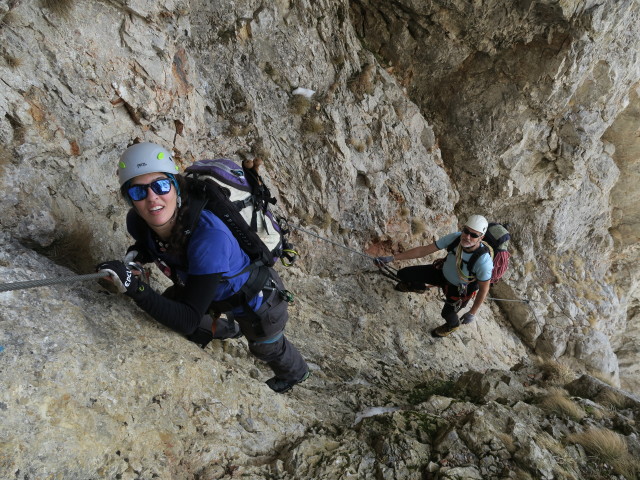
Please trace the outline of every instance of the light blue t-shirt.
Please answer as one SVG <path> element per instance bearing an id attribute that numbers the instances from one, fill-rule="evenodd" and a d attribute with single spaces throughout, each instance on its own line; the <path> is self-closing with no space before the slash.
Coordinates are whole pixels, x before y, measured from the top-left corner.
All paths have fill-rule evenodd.
<path id="1" fill-rule="evenodd" d="M 486 281 L 491 279 L 493 267 L 493 262 L 490 254 L 486 253 L 481 256 L 477 260 L 474 267 L 475 274 L 477 281 Z M 455 285 L 461 285 L 467 283 L 459 278 L 456 263 L 456 255 L 455 250 L 447 254 L 443 269 L 443 273 L 447 281 Z M 454 241 L 461 236 L 461 232 L 456 232 L 444 236 L 435 241 L 435 245 L 440 249 L 445 249 Z M 462 256 L 462 272 L 469 277 L 469 272 L 467 268 L 467 264 L 474 252 L 466 253 L 463 249 Z"/>

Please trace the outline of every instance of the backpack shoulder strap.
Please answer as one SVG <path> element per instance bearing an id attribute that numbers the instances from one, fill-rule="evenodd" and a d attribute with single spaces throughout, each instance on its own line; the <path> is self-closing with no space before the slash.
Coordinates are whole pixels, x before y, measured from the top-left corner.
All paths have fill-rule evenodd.
<path id="1" fill-rule="evenodd" d="M 459 236 L 451 242 L 446 248 L 448 252 L 452 252 L 455 251 L 458 246 L 460 242 L 461 236 Z"/>
<path id="2" fill-rule="evenodd" d="M 257 173 L 255 169 L 251 169 L 243 167 L 245 177 L 251 188 L 251 192 L 254 202 L 254 207 L 266 213 L 269 204 L 276 204 L 276 199 L 271 194 L 270 190 L 266 185 L 261 176 Z"/>
<path id="3" fill-rule="evenodd" d="M 493 259 L 493 251 L 490 246 L 486 242 L 482 242 L 476 251 L 475 250 L 470 258 L 467 262 L 467 268 L 469 272 L 475 275 L 474 268 L 476 263 L 480 257 L 486 253 L 490 255 Z"/>
<path id="4" fill-rule="evenodd" d="M 203 208 L 209 210 L 224 223 L 238 242 L 241 248 L 249 257 L 251 261 L 261 260 L 266 265 L 271 267 L 274 263 L 273 255 L 264 244 L 256 232 L 251 229 L 235 206 L 230 201 L 222 191 L 218 184 L 196 179 L 191 179 L 190 184 L 190 222 L 185 220 L 184 225 L 191 225 L 190 232 L 185 231 L 185 235 L 189 235 L 196 226 Z"/>
<path id="5" fill-rule="evenodd" d="M 184 232 L 185 236 L 190 236 L 195 229 L 200 218 L 202 212 L 208 204 L 209 200 L 206 193 L 206 186 L 203 181 L 190 178 L 187 179 L 189 190 L 189 203 L 188 208 L 185 213 L 186 217 L 183 222 L 185 228 Z"/>

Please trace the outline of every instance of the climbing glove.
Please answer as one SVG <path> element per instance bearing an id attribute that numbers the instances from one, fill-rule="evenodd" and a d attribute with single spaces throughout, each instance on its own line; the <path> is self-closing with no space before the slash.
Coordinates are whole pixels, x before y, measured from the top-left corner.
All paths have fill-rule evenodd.
<path id="1" fill-rule="evenodd" d="M 103 262 L 96 267 L 97 272 L 107 272 L 117 289 L 119 293 L 124 293 L 131 295 L 135 293 L 143 285 L 129 266 L 125 265 L 122 261 L 116 260 L 111 260 L 113 261 Z"/>
<path id="2" fill-rule="evenodd" d="M 374 262 L 376 266 L 382 266 L 393 261 L 394 260 L 394 256 L 379 256 L 374 259 Z"/>
<path id="3" fill-rule="evenodd" d="M 473 322 L 475 318 L 475 315 L 469 312 L 467 312 L 462 316 L 461 321 L 462 324 L 468 324 Z"/>

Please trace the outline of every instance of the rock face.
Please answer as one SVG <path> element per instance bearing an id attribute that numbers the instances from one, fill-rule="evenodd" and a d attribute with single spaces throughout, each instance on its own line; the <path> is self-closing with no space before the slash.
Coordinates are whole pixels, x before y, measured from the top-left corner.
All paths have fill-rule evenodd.
<path id="1" fill-rule="evenodd" d="M 567 382 L 552 384 L 525 359 L 532 353 L 563 360 L 575 369 L 605 373 L 628 390 L 638 392 L 638 205 L 639 111 L 638 2 L 526 2 L 372 1 L 187 1 L 33 2 L 0 0 L 0 188 L 0 279 L 2 283 L 91 272 L 99 260 L 121 257 L 129 244 L 123 220 L 127 207 L 118 194 L 115 167 L 120 152 L 136 138 L 161 143 L 174 151 L 183 168 L 199 157 L 264 158 L 264 177 L 278 198 L 277 210 L 315 236 L 296 230 L 293 240 L 304 254 L 296 266 L 280 272 L 297 298 L 288 334 L 312 365 L 313 377 L 288 396 L 273 395 L 263 383 L 270 373 L 250 356 L 245 340 L 216 343 L 202 350 L 143 315 L 127 298 L 108 294 L 90 281 L 1 293 L 0 328 L 0 471 L 2 478 L 382 478 L 508 478 L 513 472 L 538 478 L 588 478 L 604 468 L 632 479 L 634 468 L 610 461 L 595 465 L 586 446 L 572 446 L 558 458 L 559 442 L 583 445 L 567 436 L 597 426 L 621 433 L 635 454 L 635 398 L 587 377 L 568 389 L 585 414 L 549 413 L 539 405 Z M 472 211 L 509 224 L 514 236 L 511 268 L 491 296 L 516 301 L 491 303 L 481 309 L 478 321 L 440 342 L 427 332 L 440 323 L 438 294 L 399 294 L 362 255 L 387 254 L 428 242 L 453 230 Z M 315 91 L 309 99 L 292 93 L 298 87 Z M 159 290 L 167 284 L 155 271 L 152 285 Z M 600 409 L 618 398 L 615 413 Z"/>
<path id="2" fill-rule="evenodd" d="M 592 2 L 521 2 L 504 12 L 502 2 L 403 2 L 402 10 L 374 0 L 353 2 L 354 23 L 367 48 L 383 58 L 437 132 L 443 160 L 461 196 L 455 211 L 482 210 L 495 219 L 511 222 L 519 260 L 501 294 L 511 298 L 522 296 L 535 300 L 534 309 L 543 326 L 533 328 L 532 312 L 524 318 L 520 307 L 503 309 L 523 338 L 540 353 L 557 357 L 569 353 L 599 370 L 618 376 L 618 366 L 610 338 L 617 349 L 626 342 L 624 331 L 637 323 L 629 313 L 637 300 L 637 250 L 638 206 L 635 189 L 628 186 L 638 174 L 637 94 L 640 60 L 627 52 L 638 48 L 639 37 L 634 33 L 639 14 L 637 1 L 619 2 L 607 9 Z"/>

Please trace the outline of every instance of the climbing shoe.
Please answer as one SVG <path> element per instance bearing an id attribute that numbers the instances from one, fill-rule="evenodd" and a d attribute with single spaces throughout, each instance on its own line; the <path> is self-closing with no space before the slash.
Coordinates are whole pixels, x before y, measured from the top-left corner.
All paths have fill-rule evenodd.
<path id="1" fill-rule="evenodd" d="M 411 293 L 426 293 L 426 287 L 401 281 L 395 285 L 394 289 L 397 291 Z"/>
<path id="2" fill-rule="evenodd" d="M 304 382 L 310 375 L 309 371 L 307 371 L 300 380 L 291 382 L 286 380 L 280 379 L 276 377 L 273 377 L 266 381 L 266 383 L 271 389 L 277 393 L 284 393 L 292 389 L 294 385 Z"/>
<path id="3" fill-rule="evenodd" d="M 452 327 L 446 324 L 444 324 L 434 329 L 431 333 L 432 337 L 439 338 L 445 337 L 449 335 L 455 331 L 460 327 L 458 326 Z"/>

